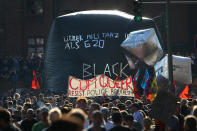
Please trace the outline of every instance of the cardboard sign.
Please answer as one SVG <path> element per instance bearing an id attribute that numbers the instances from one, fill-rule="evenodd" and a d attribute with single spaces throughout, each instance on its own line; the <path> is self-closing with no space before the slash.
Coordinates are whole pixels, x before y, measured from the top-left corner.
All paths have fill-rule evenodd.
<path id="1" fill-rule="evenodd" d="M 155 28 L 148 28 L 150 29 L 145 29 L 131 32 L 127 38 L 121 45 L 121 47 L 122 47 L 126 50 L 131 54 L 135 56 L 142 61 L 148 65 L 153 66 L 154 66 L 156 62 L 160 60 L 163 55 L 163 52 L 159 41 L 156 33 L 154 29 Z"/>
<path id="2" fill-rule="evenodd" d="M 68 91 L 67 92 L 68 97 L 86 97 L 105 96 L 134 96 L 133 92 L 133 88 L 132 79 L 133 78 L 129 77 L 123 80 L 119 81 L 116 79 L 117 80 L 113 80 L 108 77 L 104 75 L 98 75 L 98 76 L 92 79 L 86 80 L 77 79 L 77 78 L 70 76 L 69 79 Z"/>
<path id="3" fill-rule="evenodd" d="M 173 61 L 173 75 L 175 82 L 177 82 L 185 84 L 190 84 L 192 83 L 192 79 L 191 64 L 191 58 L 187 57 L 177 56 L 173 55 L 172 57 Z M 158 62 L 157 63 L 154 67 L 155 68 L 156 76 L 162 75 L 163 76 L 167 79 L 169 78 L 168 75 L 168 55 L 165 56 L 165 57 Z"/>

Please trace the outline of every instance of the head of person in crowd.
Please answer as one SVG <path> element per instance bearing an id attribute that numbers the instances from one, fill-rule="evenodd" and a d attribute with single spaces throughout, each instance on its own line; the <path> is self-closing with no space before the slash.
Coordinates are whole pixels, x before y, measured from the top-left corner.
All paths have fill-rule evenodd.
<path id="1" fill-rule="evenodd" d="M 64 106 L 69 104 L 69 101 L 68 100 L 64 100 Z"/>
<path id="2" fill-rule="evenodd" d="M 31 108 L 30 108 L 27 110 L 26 117 L 28 120 L 33 120 L 34 118 L 34 110 Z"/>
<path id="3" fill-rule="evenodd" d="M 181 112 L 181 105 L 179 101 L 176 103 L 176 106 L 175 115 L 179 115 Z"/>
<path id="4" fill-rule="evenodd" d="M 0 108 L 0 130 L 5 128 L 9 126 L 11 122 L 11 116 L 10 112 L 6 109 L 2 108 Z"/>
<path id="5" fill-rule="evenodd" d="M 83 97 L 79 97 L 76 101 L 76 107 L 82 109 L 85 113 L 86 111 L 86 110 L 88 102 L 87 98 Z"/>
<path id="6" fill-rule="evenodd" d="M 13 101 L 9 101 L 8 100 L 7 105 L 8 110 L 9 108 L 13 108 Z"/>
<path id="7" fill-rule="evenodd" d="M 47 107 L 42 107 L 41 106 L 39 115 L 41 122 L 45 125 L 49 124 L 48 123 L 48 119 L 46 118 L 48 118 L 48 114 L 49 110 Z"/>
<path id="8" fill-rule="evenodd" d="M 181 103 L 181 114 L 185 116 L 189 115 L 190 111 L 189 110 L 188 105 L 183 104 L 183 106 Z"/>
<path id="9" fill-rule="evenodd" d="M 125 110 L 124 110 L 120 111 L 120 112 L 122 116 L 122 124 L 125 125 L 126 125 L 126 118 L 128 114 L 129 113 Z"/>
<path id="10" fill-rule="evenodd" d="M 91 99 L 88 99 L 88 106 L 90 106 L 93 102 Z"/>
<path id="11" fill-rule="evenodd" d="M 112 120 L 115 126 L 121 126 L 122 122 L 122 116 L 120 112 L 113 112 L 112 116 Z"/>
<path id="12" fill-rule="evenodd" d="M 100 105 L 97 103 L 92 103 L 89 108 L 88 117 L 91 121 L 92 116 L 92 112 L 96 110 L 100 110 Z"/>
<path id="13" fill-rule="evenodd" d="M 21 105 L 17 105 L 16 110 L 18 110 L 21 114 L 21 112 L 23 108 Z"/>
<path id="14" fill-rule="evenodd" d="M 129 128 L 130 129 L 134 131 L 141 131 L 142 129 L 142 125 L 138 122 L 135 120 L 134 119 L 133 115 L 129 114 L 128 116 L 127 114 L 126 120 L 126 124 Z"/>
<path id="15" fill-rule="evenodd" d="M 184 127 L 184 131 L 196 131 L 197 129 L 197 118 L 195 116 L 189 115 L 185 117 Z"/>
<path id="16" fill-rule="evenodd" d="M 132 101 L 130 100 L 126 100 L 125 102 L 127 109 L 131 104 L 132 106 Z"/>
<path id="17" fill-rule="evenodd" d="M 102 107 L 101 110 L 104 120 L 107 121 L 110 115 L 109 113 L 109 109 L 106 107 Z"/>
<path id="18" fill-rule="evenodd" d="M 13 97 L 15 100 L 19 100 L 20 98 L 20 94 L 19 93 L 15 93 Z"/>
<path id="19" fill-rule="evenodd" d="M 30 103 L 24 103 L 23 106 L 23 110 L 27 111 L 29 108 L 32 108 L 32 104 Z"/>
<path id="20" fill-rule="evenodd" d="M 9 95 L 9 97 L 7 97 L 7 101 L 12 101 L 12 99 Z"/>
<path id="21" fill-rule="evenodd" d="M 33 96 L 32 98 L 31 96 L 31 103 L 33 104 L 37 103 L 37 97 Z"/>
<path id="22" fill-rule="evenodd" d="M 132 104 L 130 107 L 130 111 L 132 114 L 138 111 L 139 109 L 139 105 L 136 103 Z"/>
<path id="23" fill-rule="evenodd" d="M 21 121 L 21 112 L 17 110 L 15 110 L 13 114 L 13 121 L 16 122 Z"/>
<path id="24" fill-rule="evenodd" d="M 186 107 L 188 104 L 188 100 L 186 99 L 181 99 L 181 106 L 185 105 Z"/>
<path id="25" fill-rule="evenodd" d="M 137 102 L 139 110 L 142 110 L 143 108 L 144 103 L 142 101 L 138 101 L 138 104 Z"/>
<path id="26" fill-rule="evenodd" d="M 118 103 L 117 106 L 117 107 L 121 110 L 119 111 L 126 110 L 126 105 L 123 103 Z"/>
<path id="27" fill-rule="evenodd" d="M 87 118 L 87 116 L 83 110 L 79 108 L 74 108 L 76 109 L 72 109 L 66 116 L 67 119 L 71 119 L 75 121 L 76 124 L 77 122 L 78 126 L 79 124 L 82 129 L 83 129 L 85 122 Z M 65 118 L 64 116 L 63 118 Z"/>
<path id="28" fill-rule="evenodd" d="M 59 108 L 55 107 L 56 108 L 53 108 L 49 111 L 48 118 L 49 123 L 52 123 L 56 121 L 61 119 L 62 115 L 61 110 Z"/>
<path id="29" fill-rule="evenodd" d="M 125 121 L 126 119 L 126 124 L 131 130 L 133 127 L 133 121 L 134 119 L 132 115 L 129 114 L 127 115 Z"/>
<path id="30" fill-rule="evenodd" d="M 82 131 L 82 130 L 78 124 L 70 120 L 57 120 L 59 121 L 55 121 L 46 131 L 67 131 L 65 130 L 70 131 Z"/>
<path id="31" fill-rule="evenodd" d="M 109 108 L 112 108 L 114 106 L 113 102 L 109 102 L 108 106 L 109 104 Z"/>
<path id="32" fill-rule="evenodd" d="M 191 110 L 192 106 L 193 106 L 191 101 L 188 101 L 188 108 L 190 108 Z"/>
<path id="33" fill-rule="evenodd" d="M 23 105 L 22 100 L 20 99 L 16 101 L 16 105 L 18 106 L 19 105 Z"/>
<path id="34" fill-rule="evenodd" d="M 39 100 L 44 101 L 44 94 L 40 93 L 39 96 Z"/>
<path id="35" fill-rule="evenodd" d="M 70 111 L 73 109 L 67 106 L 63 106 L 65 107 L 61 107 L 61 110 L 62 114 L 66 114 L 70 112 Z"/>
<path id="36" fill-rule="evenodd" d="M 25 103 L 30 103 L 31 104 L 32 103 L 30 98 L 26 98 L 25 101 Z"/>
<path id="37" fill-rule="evenodd" d="M 197 117 L 197 106 L 194 106 L 192 111 L 194 116 Z"/>
<path id="38" fill-rule="evenodd" d="M 49 103 L 45 103 L 45 105 L 47 108 L 52 109 L 52 105 Z"/>
<path id="39" fill-rule="evenodd" d="M 98 110 L 94 110 L 96 111 L 93 111 L 92 116 L 92 121 L 95 129 L 99 129 L 100 128 L 103 121 L 103 119 L 102 112 Z"/>
<path id="40" fill-rule="evenodd" d="M 68 107 L 72 109 L 73 108 L 73 104 L 71 102 L 70 104 L 69 102 Z"/>
<path id="41" fill-rule="evenodd" d="M 143 120 L 143 129 L 144 131 L 148 131 L 153 129 L 152 122 L 152 121 L 149 117 L 145 117 Z"/>
<path id="42" fill-rule="evenodd" d="M 197 100 L 196 99 L 192 99 L 192 106 L 197 106 Z"/>
<path id="43" fill-rule="evenodd" d="M 114 112 L 120 112 L 120 109 L 117 107 L 113 107 L 109 109 L 110 111 L 111 116 Z"/>

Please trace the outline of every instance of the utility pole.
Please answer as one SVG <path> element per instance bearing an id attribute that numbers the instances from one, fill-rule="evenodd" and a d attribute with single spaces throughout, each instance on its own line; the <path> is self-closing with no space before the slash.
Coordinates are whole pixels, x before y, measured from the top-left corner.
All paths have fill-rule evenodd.
<path id="1" fill-rule="evenodd" d="M 169 20 L 170 16 L 170 0 L 166 0 L 165 10 L 166 16 L 166 30 L 167 44 L 168 60 L 168 68 L 169 84 L 169 88 L 168 88 L 171 93 L 175 94 L 175 90 L 173 86 L 173 67 L 172 52 L 171 46 L 170 31 L 170 21 L 169 23 L 170 19 Z"/>

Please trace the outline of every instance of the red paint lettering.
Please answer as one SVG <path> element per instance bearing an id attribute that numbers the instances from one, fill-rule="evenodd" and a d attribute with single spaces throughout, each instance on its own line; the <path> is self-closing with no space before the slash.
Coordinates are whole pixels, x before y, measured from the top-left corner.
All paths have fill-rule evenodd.
<path id="1" fill-rule="evenodd" d="M 75 88 L 73 88 L 71 83 L 72 79 L 73 79 L 75 78 L 71 78 L 69 84 L 71 89 L 76 90 L 79 88 L 78 86 Z M 80 84 L 80 89 L 81 87 L 81 81 L 79 79 Z"/>
<path id="2" fill-rule="evenodd" d="M 107 78 L 108 87 L 113 88 L 117 87 L 116 86 L 112 80 L 112 82 L 109 80 L 111 79 Z M 110 82 L 113 83 L 115 85 L 111 87 L 110 84 Z"/>
<path id="3" fill-rule="evenodd" d="M 132 91 L 133 90 L 131 86 L 129 84 L 133 83 L 132 82 L 131 76 L 130 78 L 129 76 L 126 80 L 126 86 L 127 90 L 129 87 Z M 128 83 L 128 78 L 130 81 Z"/>
<path id="4" fill-rule="evenodd" d="M 99 82 L 100 86 L 104 88 L 105 87 L 107 87 L 107 83 L 105 83 L 103 82 L 104 85 L 101 84 L 101 81 L 102 77 L 104 78 L 106 76 L 103 77 L 103 75 L 101 75 L 99 79 Z"/>

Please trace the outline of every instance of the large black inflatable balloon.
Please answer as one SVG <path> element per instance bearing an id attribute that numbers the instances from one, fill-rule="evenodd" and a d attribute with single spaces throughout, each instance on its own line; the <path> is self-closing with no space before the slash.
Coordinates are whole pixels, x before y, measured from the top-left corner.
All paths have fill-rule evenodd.
<path id="1" fill-rule="evenodd" d="M 117 11 L 108 11 L 86 11 L 73 13 L 57 17 L 54 21 L 51 28 L 45 52 L 44 70 L 45 82 L 45 89 L 53 91 L 66 91 L 69 83 L 69 76 L 73 76 L 80 79 L 89 79 L 94 77 L 100 74 L 104 74 L 113 79 L 119 76 L 119 80 L 125 79 L 126 77 L 131 76 L 133 71 L 130 69 L 126 58 L 120 45 L 126 38 L 129 33 L 133 31 L 141 29 L 145 29 L 153 27 L 155 29 L 160 42 L 161 43 L 161 38 L 159 33 L 153 20 L 147 18 L 143 18 L 142 22 L 136 22 L 133 20 L 133 16 L 123 12 Z"/>

